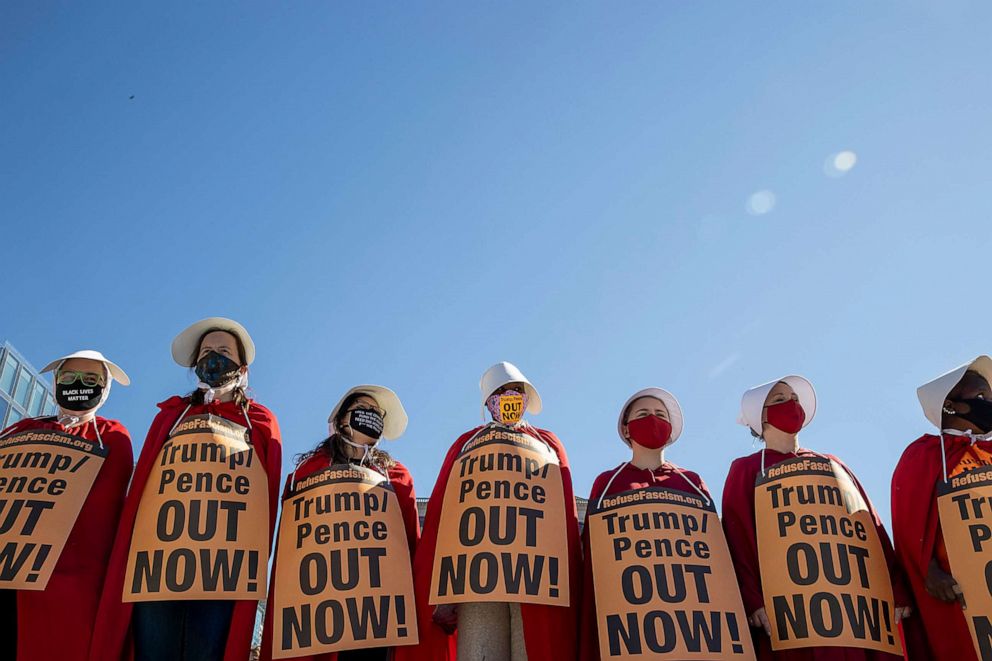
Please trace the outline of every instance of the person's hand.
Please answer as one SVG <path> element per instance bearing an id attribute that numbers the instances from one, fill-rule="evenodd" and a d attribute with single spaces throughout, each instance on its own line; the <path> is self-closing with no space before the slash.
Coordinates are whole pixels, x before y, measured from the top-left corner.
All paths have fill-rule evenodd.
<path id="1" fill-rule="evenodd" d="M 433 622 L 441 628 L 447 635 L 451 635 L 456 630 L 457 624 L 457 606 L 454 604 L 442 604 L 435 607 L 432 616 Z"/>
<path id="2" fill-rule="evenodd" d="M 931 559 L 925 583 L 925 587 L 927 591 L 932 597 L 945 602 L 959 601 L 962 609 L 966 609 L 966 604 L 962 589 L 956 580 L 949 574 L 943 571 L 935 559 Z"/>
<path id="3" fill-rule="evenodd" d="M 911 616 L 912 614 L 912 607 L 908 606 L 902 607 L 895 607 L 895 622 L 897 625 L 903 620 Z"/>
<path id="4" fill-rule="evenodd" d="M 772 636 L 771 626 L 766 613 L 765 608 L 762 607 L 753 612 L 748 619 L 750 625 L 757 628 L 762 628 L 768 636 Z"/>

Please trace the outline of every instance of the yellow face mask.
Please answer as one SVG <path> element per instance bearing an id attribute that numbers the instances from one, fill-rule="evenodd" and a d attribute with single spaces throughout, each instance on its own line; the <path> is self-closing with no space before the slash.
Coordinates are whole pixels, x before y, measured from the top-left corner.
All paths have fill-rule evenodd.
<path id="1" fill-rule="evenodd" d="M 515 391 L 506 391 L 501 394 L 493 394 L 487 401 L 487 407 L 491 414 L 494 421 L 506 425 L 514 424 L 520 421 L 526 408 L 526 396 L 522 393 Z"/>

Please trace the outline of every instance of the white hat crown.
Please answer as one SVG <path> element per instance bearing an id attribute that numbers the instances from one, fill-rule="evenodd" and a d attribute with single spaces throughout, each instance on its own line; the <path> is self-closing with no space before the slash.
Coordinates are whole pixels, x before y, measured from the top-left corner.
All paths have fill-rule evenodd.
<path id="1" fill-rule="evenodd" d="M 493 392 L 506 384 L 518 382 L 523 384 L 527 395 L 527 412 L 534 414 L 540 413 L 543 407 L 541 398 L 537 390 L 520 369 L 511 363 L 504 361 L 492 366 L 484 373 L 480 381 L 481 400 L 483 405 Z"/>

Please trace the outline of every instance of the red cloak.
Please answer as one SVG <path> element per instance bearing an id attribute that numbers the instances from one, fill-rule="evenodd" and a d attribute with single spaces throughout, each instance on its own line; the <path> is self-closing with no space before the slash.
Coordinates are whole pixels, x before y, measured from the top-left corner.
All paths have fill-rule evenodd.
<path id="1" fill-rule="evenodd" d="M 94 420 L 68 431 L 53 418 L 23 419 L 8 429 L 9 434 L 35 429 L 67 432 L 96 442 L 100 438 L 109 452 L 82 507 L 45 591 L 17 591 L 16 599 L 17 639 L 17 661 L 81 661 L 86 658 L 98 606 L 106 568 L 133 464 L 133 453 L 129 433 L 120 422 L 97 416 Z"/>
<path id="2" fill-rule="evenodd" d="M 566 541 L 569 559 L 569 585 L 571 604 L 567 607 L 527 604 L 520 605 L 528 658 L 534 661 L 557 659 L 574 659 L 576 654 L 576 628 L 580 598 L 581 552 L 576 509 L 568 460 L 562 442 L 550 431 L 529 427 L 556 452 L 560 464 L 565 504 L 567 537 Z M 447 635 L 432 620 L 434 607 L 428 603 L 442 503 L 448 480 L 457 457 L 462 447 L 481 427 L 477 427 L 459 437 L 447 452 L 429 501 L 422 535 L 414 561 L 414 579 L 417 607 L 419 645 L 395 648 L 395 661 L 453 661 L 457 658 L 456 635 Z"/>
<path id="3" fill-rule="evenodd" d="M 589 496 L 590 505 L 594 503 L 602 496 L 607 496 L 632 490 L 653 487 L 661 487 L 695 494 L 699 493 L 692 486 L 693 484 L 709 497 L 709 493 L 699 476 L 692 471 L 677 469 L 671 464 L 667 462 L 655 470 L 637 468 L 629 463 L 602 473 L 596 478 Z M 590 552 L 588 526 L 583 527 L 582 539 L 584 551 L 583 560 L 583 583 L 579 637 L 579 661 L 600 661 L 600 648 L 599 644 L 591 556 Z M 586 520 L 588 523 L 588 509 Z"/>
<path id="4" fill-rule="evenodd" d="M 978 659 L 965 618 L 958 602 L 946 603 L 930 596 L 925 589 L 925 581 L 940 531 L 936 490 L 939 481 L 943 479 L 940 440 L 937 436 L 926 434 L 909 445 L 904 452 L 893 474 L 891 499 L 893 532 L 897 553 L 915 597 L 918 614 L 906 621 L 910 658 L 930 658 L 966 661 Z M 971 444 L 970 438 L 944 434 L 948 472 L 957 465 Z M 984 451 L 992 451 L 992 441 L 978 441 L 974 444 Z"/>
<path id="5" fill-rule="evenodd" d="M 133 645 L 130 634 L 132 604 L 122 602 L 122 596 L 130 543 L 139 503 L 150 472 L 170 431 L 189 403 L 189 398 L 173 397 L 157 405 L 161 409 L 153 421 L 143 445 L 121 516 L 111 555 L 88 658 L 94 661 L 110 661 L 133 658 Z M 281 463 L 281 436 L 276 417 L 267 408 L 250 399 L 246 409 L 251 425 L 251 441 L 267 474 L 269 497 L 269 525 L 270 547 L 277 512 Z M 225 650 L 225 661 L 243 661 L 248 658 L 256 616 L 257 601 L 239 600 L 234 607 Z M 215 402 L 208 404 L 191 406 L 185 415 L 213 414 L 244 425 L 244 413 L 236 402 Z"/>
<path id="6" fill-rule="evenodd" d="M 403 464 L 397 463 L 387 471 L 388 478 L 394 489 L 403 519 L 412 561 L 420 534 L 419 516 L 417 508 L 412 476 Z M 311 457 L 302 463 L 289 477 L 295 480 L 300 480 L 331 465 L 330 458 L 325 454 Z M 260 657 L 261 661 L 271 661 L 274 629 L 272 624 L 274 609 L 268 606 L 265 614 L 265 620 Z M 339 655 L 335 653 L 291 657 L 300 661 L 336 661 Z M 274 579 L 269 583 L 268 605 L 274 604 L 275 584 Z M 278 558 L 278 542 L 277 542 L 272 564 L 271 576 L 275 577 Z M 289 480 L 287 480 L 283 498 L 289 490 Z"/>
<path id="7" fill-rule="evenodd" d="M 736 571 L 746 614 L 749 616 L 764 605 L 758 560 L 754 497 L 756 476 L 761 472 L 761 450 L 751 455 L 737 459 L 732 463 L 723 492 L 722 517 L 724 528 Z M 752 637 L 757 658 L 761 660 L 792 661 L 842 661 L 895 660 L 898 656 L 871 650 L 843 647 L 814 647 L 772 652 L 769 636 L 761 629 L 752 628 Z M 799 456 L 812 456 L 830 459 L 836 462 L 849 474 L 868 506 L 884 551 L 892 580 L 895 602 L 898 607 L 910 605 L 910 599 L 889 538 L 879 517 L 866 493 L 854 474 L 836 457 L 802 449 L 795 453 L 784 453 L 765 449 L 765 467 Z"/>

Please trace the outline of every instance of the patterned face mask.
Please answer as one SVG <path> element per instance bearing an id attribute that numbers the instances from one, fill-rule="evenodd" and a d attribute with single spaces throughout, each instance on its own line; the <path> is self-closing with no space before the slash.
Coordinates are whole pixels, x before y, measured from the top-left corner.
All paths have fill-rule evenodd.
<path id="1" fill-rule="evenodd" d="M 495 393 L 487 399 L 486 406 L 495 422 L 507 425 L 515 424 L 520 421 L 527 406 L 528 397 L 525 392 L 521 392 L 514 390 L 508 390 L 501 393 Z"/>

